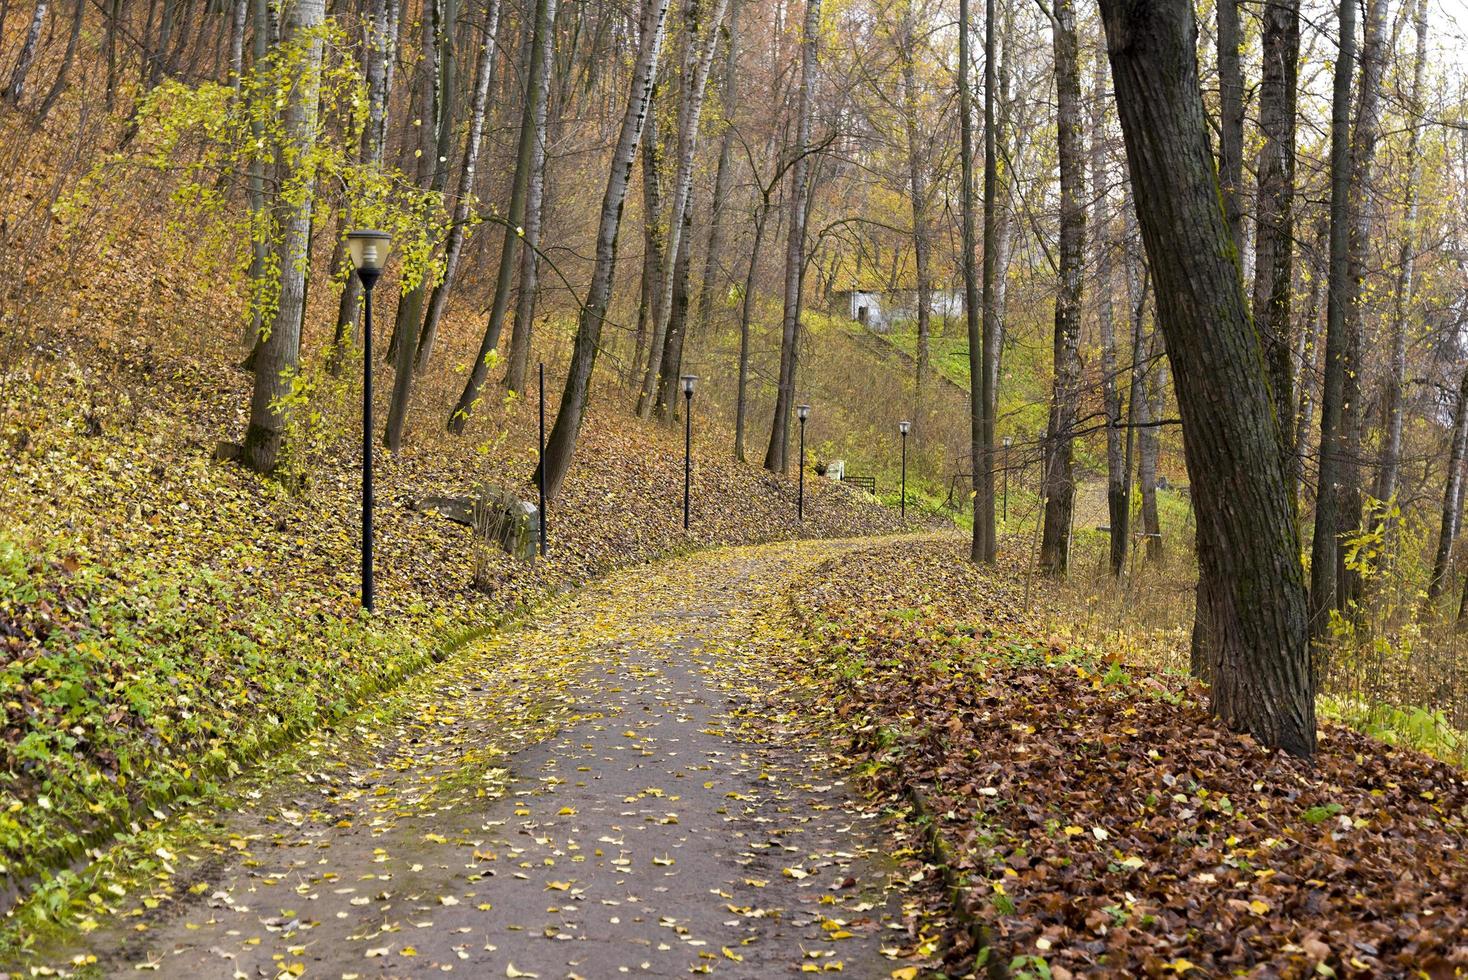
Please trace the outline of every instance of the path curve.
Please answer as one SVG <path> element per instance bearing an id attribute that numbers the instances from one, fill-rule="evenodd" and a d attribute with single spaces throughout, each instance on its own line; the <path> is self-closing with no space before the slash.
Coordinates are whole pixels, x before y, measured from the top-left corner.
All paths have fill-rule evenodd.
<path id="1" fill-rule="evenodd" d="M 413 977 L 453 973 L 478 977 L 767 976 L 838 971 L 848 977 L 888 977 L 901 934 L 902 879 L 881 817 L 851 789 L 838 756 L 794 703 L 792 644 L 782 605 L 798 577 L 854 542 L 806 542 L 704 552 L 652 567 L 623 571 L 551 605 L 525 624 L 460 655 L 397 695 L 405 707 L 387 724 L 364 718 L 309 745 L 296 771 L 251 792 L 213 841 L 195 842 L 174 859 L 178 879 L 82 942 L 106 974 L 136 976 L 139 969 L 173 977 Z"/>

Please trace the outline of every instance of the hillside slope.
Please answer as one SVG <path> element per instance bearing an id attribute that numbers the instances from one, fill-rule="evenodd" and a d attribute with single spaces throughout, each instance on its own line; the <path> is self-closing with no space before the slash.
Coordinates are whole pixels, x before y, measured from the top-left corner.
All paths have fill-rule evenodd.
<path id="1" fill-rule="evenodd" d="M 616 567 L 700 546 L 804 536 L 877 534 L 900 529 L 895 515 L 852 489 L 809 478 L 805 523 L 795 521 L 795 481 L 727 460 L 722 432 L 696 438 L 692 531 L 682 531 L 682 432 L 628 421 L 613 391 L 603 392 L 562 498 L 550 508 L 550 557 L 528 563 L 476 542 L 470 529 L 413 508 L 425 495 L 466 495 L 479 482 L 495 483 L 533 501 L 534 416 L 529 403 L 512 400 L 493 409 L 483 428 L 496 434 L 475 445 L 427 436 L 395 457 L 379 458 L 377 528 L 378 614 L 365 618 L 358 607 L 359 450 L 351 398 L 318 400 L 287 481 L 267 480 L 212 458 L 217 441 L 239 433 L 246 402 L 242 376 L 223 360 L 171 354 L 140 341 L 100 343 L 59 332 L 1 378 L 0 441 L 7 449 L 0 470 L 0 683 L 6 707 L 0 744 L 0 860 L 8 887 L 111 833 L 121 819 L 180 794 L 196 794 L 289 734 L 341 715 L 364 697 L 451 650 L 465 637 L 530 602 Z"/>

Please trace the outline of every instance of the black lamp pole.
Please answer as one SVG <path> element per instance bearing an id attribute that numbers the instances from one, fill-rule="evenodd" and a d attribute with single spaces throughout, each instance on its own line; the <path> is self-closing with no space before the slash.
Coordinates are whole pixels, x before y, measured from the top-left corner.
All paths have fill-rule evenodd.
<path id="1" fill-rule="evenodd" d="M 1004 457 L 1003 468 L 1004 472 L 1003 495 L 1003 520 L 1007 523 L 1007 504 L 1010 462 L 1010 450 L 1012 443 L 1012 437 L 1005 437 L 1003 442 L 1004 450 Z"/>
<path id="2" fill-rule="evenodd" d="M 901 488 L 900 515 L 905 521 L 906 487 L 907 438 L 910 426 L 910 422 L 905 421 L 898 423 L 901 436 Z"/>
<path id="3" fill-rule="evenodd" d="M 361 605 L 369 613 L 374 610 L 373 515 L 373 390 L 372 385 L 373 353 L 372 296 L 374 288 L 381 276 L 390 246 L 390 234 L 379 230 L 362 229 L 349 232 L 346 237 L 353 265 L 363 289 L 363 407 L 362 504 Z"/>
<path id="4" fill-rule="evenodd" d="M 810 405 L 802 404 L 797 409 L 799 424 L 799 438 L 798 509 L 798 521 L 803 522 L 804 499 L 805 450 L 805 435 L 806 425 L 810 412 Z"/>
<path id="5" fill-rule="evenodd" d="M 373 518 L 373 405 L 372 371 L 373 367 L 372 340 L 372 291 L 381 274 L 379 269 L 358 268 L 357 273 L 364 292 L 363 320 L 363 358 L 364 362 L 363 407 L 362 519 L 361 592 L 361 606 L 370 613 L 374 610 Z"/>
<path id="6" fill-rule="evenodd" d="M 697 378 L 692 375 L 684 375 L 681 380 L 686 403 L 685 412 L 685 473 L 683 501 L 683 526 L 686 532 L 690 527 L 691 503 L 691 407 L 694 389 Z"/>
<path id="7" fill-rule="evenodd" d="M 542 558 L 547 555 L 547 524 L 544 457 L 545 449 L 545 388 L 544 365 L 542 361 L 538 366 L 539 390 L 539 429 L 537 477 L 540 513 L 539 544 L 539 551 Z"/>

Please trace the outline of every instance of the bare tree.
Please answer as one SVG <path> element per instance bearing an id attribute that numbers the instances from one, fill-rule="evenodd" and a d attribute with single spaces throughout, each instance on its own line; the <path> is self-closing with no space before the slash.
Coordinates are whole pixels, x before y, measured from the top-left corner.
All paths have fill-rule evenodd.
<path id="1" fill-rule="evenodd" d="M 492 307 L 480 347 L 461 395 L 448 421 L 448 431 L 462 435 L 488 374 L 491 356 L 497 349 L 508 310 L 515 264 L 524 231 L 525 216 L 532 174 L 536 164 L 535 148 L 538 137 L 536 119 L 544 120 L 544 104 L 547 97 L 556 0 L 536 0 L 534 30 L 530 62 L 526 74 L 526 93 L 521 120 L 514 175 Z"/>
<path id="2" fill-rule="evenodd" d="M 1328 280 L 1324 377 L 1320 399 L 1320 428 L 1319 469 L 1311 565 L 1310 624 L 1312 639 L 1324 638 L 1329 624 L 1329 611 L 1336 607 L 1337 583 L 1338 533 L 1344 460 L 1342 403 L 1344 398 L 1347 351 L 1346 307 L 1349 301 L 1347 282 L 1349 271 L 1348 218 L 1351 181 L 1349 132 L 1352 76 L 1355 60 L 1355 3 L 1351 0 L 1338 0 L 1340 47 L 1336 58 L 1332 102 L 1330 166 L 1331 181 Z"/>
<path id="3" fill-rule="evenodd" d="M 1060 229 L 1057 290 L 1055 303 L 1053 358 L 1055 376 L 1046 437 L 1043 493 L 1045 500 L 1044 526 L 1039 558 L 1042 571 L 1059 576 L 1067 570 L 1075 488 L 1072 461 L 1073 442 L 1080 395 L 1079 341 L 1085 240 L 1084 161 L 1081 140 L 1079 57 L 1073 0 L 1055 0 L 1050 12 L 1056 86 L 1057 159 L 1060 178 Z"/>
<path id="4" fill-rule="evenodd" d="M 627 188 L 650 102 L 664 31 L 665 18 L 669 0 L 643 0 L 638 51 L 632 73 L 631 90 L 622 123 L 601 208 L 595 262 L 590 286 L 581 311 L 566 385 L 546 447 L 544 481 L 549 500 L 557 498 L 571 463 L 584 415 L 615 267 L 616 245 Z"/>
<path id="5" fill-rule="evenodd" d="M 1391 500 L 1396 493 L 1400 467 L 1404 415 L 1403 398 L 1409 325 L 1413 312 L 1419 232 L 1419 199 L 1423 168 L 1420 121 L 1424 114 L 1423 98 L 1428 26 L 1426 0 L 1417 0 L 1415 7 L 1416 44 L 1408 102 L 1410 117 L 1407 150 L 1404 227 L 1398 253 L 1398 267 L 1392 300 L 1391 325 L 1391 360 L 1382 382 L 1381 399 L 1385 421 L 1378 473 L 1374 494 L 1379 501 Z"/>
<path id="6" fill-rule="evenodd" d="M 800 329 L 801 291 L 805 261 L 805 242 L 810 166 L 807 150 L 810 144 L 811 117 L 816 73 L 818 69 L 821 0 L 806 0 L 805 20 L 801 38 L 801 83 L 798 97 L 795 136 L 792 149 L 795 161 L 791 169 L 791 190 L 788 209 L 788 234 L 785 263 L 780 361 L 776 401 L 764 467 L 773 472 L 786 473 L 790 414 L 794 403 Z"/>
<path id="7" fill-rule="evenodd" d="M 1259 128 L 1261 143 L 1257 159 L 1257 207 L 1252 308 L 1254 320 L 1265 342 L 1276 414 L 1281 424 L 1281 456 L 1287 460 L 1291 499 L 1295 499 L 1293 421 L 1295 416 L 1294 373 L 1291 339 L 1291 296 L 1293 284 L 1293 206 L 1296 160 L 1296 118 L 1300 35 L 1299 0 L 1267 0 L 1263 11 L 1262 64 L 1259 91 Z"/>

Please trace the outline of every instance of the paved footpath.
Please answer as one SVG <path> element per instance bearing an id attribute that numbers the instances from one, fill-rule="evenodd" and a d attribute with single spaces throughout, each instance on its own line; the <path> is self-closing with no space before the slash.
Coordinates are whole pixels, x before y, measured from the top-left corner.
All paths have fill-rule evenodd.
<path id="1" fill-rule="evenodd" d="M 791 584 L 840 545 L 809 543 L 717 551 L 621 573 L 551 605 L 535 619 L 456 657 L 402 692 L 408 706 L 389 721 L 365 719 L 308 745 L 289 772 L 249 793 L 213 844 L 200 843 L 175 856 L 178 880 L 127 915 L 105 921 L 84 942 L 107 974 L 185 977 L 414 977 L 451 973 L 476 977 L 769 976 L 840 971 L 846 977 L 886 977 L 903 964 L 887 957 L 908 938 L 901 928 L 902 876 L 882 821 L 847 784 L 841 763 L 791 699 L 799 694 L 779 613 Z"/>

